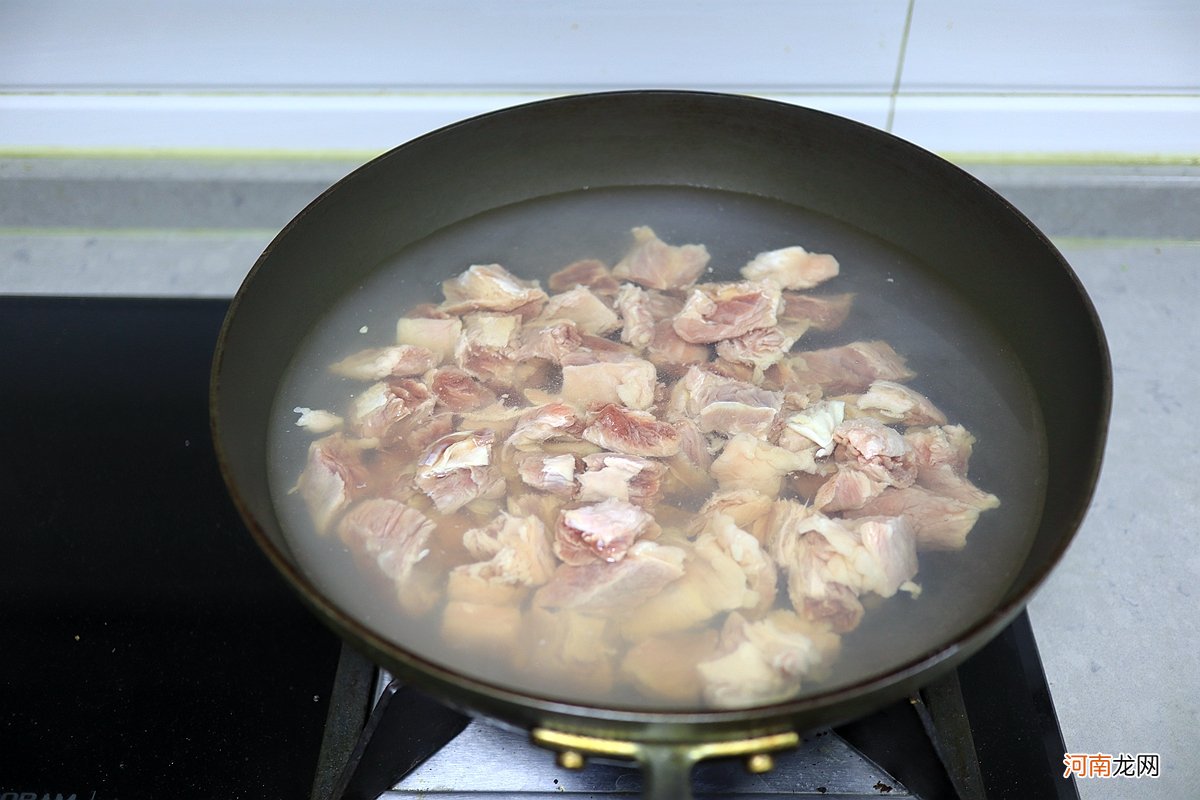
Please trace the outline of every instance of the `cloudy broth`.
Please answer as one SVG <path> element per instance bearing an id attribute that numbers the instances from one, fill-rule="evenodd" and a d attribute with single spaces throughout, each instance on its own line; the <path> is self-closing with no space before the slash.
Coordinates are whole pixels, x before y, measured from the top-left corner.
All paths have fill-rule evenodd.
<path id="1" fill-rule="evenodd" d="M 624 708 L 665 709 L 698 705 L 648 697 L 618 680 L 610 690 L 557 686 L 534 671 L 512 667 L 510 652 L 464 652 L 443 643 L 437 611 L 414 619 L 399 611 L 392 583 L 350 554 L 336 534 L 317 536 L 302 498 L 290 492 L 303 470 L 312 434 L 295 426 L 297 405 L 343 413 L 348 398 L 367 384 L 331 375 L 328 365 L 358 350 L 394 344 L 396 320 L 419 302 L 441 302 L 440 284 L 472 264 L 500 263 L 519 278 L 541 280 L 570 262 L 591 257 L 613 266 L 630 247 L 630 228 L 645 224 L 670 245 L 704 244 L 712 257 L 704 281 L 739 281 L 738 269 L 759 252 L 796 245 L 838 257 L 840 275 L 810 292 L 818 295 L 851 292 L 856 296 L 845 324 L 833 331 L 808 330 L 792 349 L 799 352 L 867 340 L 886 340 L 917 375 L 905 384 L 920 392 L 977 438 L 970 466 L 970 481 L 1001 499 L 1000 508 L 982 513 L 963 550 L 918 553 L 920 596 L 863 597 L 867 610 L 859 627 L 843 636 L 841 653 L 827 679 L 804 682 L 801 694 L 855 682 L 925 653 L 975 622 L 1005 594 L 1022 564 L 1035 532 L 1045 484 L 1045 451 L 1040 417 L 1028 380 L 1006 343 L 957 295 L 908 255 L 869 234 L 817 213 L 760 197 L 702 189 L 642 187 L 581 191 L 534 200 L 491 211 L 445 229 L 399 252 L 318 321 L 290 364 L 275 401 L 269 448 L 272 489 L 279 516 L 297 562 L 325 595 L 386 638 L 415 654 L 477 679 L 541 696 Z M 707 498 L 708 492 L 670 503 L 694 512 Z M 791 608 L 782 573 L 776 605 Z M 709 621 L 719 631 L 724 613 Z"/>

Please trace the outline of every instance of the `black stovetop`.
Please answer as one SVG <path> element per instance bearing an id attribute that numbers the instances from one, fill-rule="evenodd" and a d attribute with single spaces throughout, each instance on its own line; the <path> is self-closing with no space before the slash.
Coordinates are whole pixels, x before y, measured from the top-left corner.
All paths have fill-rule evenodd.
<path id="1" fill-rule="evenodd" d="M 226 300 L 103 299 L 0 297 L 0 419 L 6 432 L 0 467 L 0 734 L 0 797 L 105 800 L 144 798 L 308 798 L 313 789 L 341 644 L 298 601 L 253 544 L 225 493 L 212 449 L 206 415 L 209 365 Z M 954 681 L 965 702 L 940 712 L 967 724 L 987 797 L 1077 797 L 1072 783 L 1061 780 L 1062 741 L 1025 615 L 958 671 Z M 864 721 L 843 730 L 886 769 L 904 771 L 908 756 L 878 738 Z M 878 713 L 874 723 L 904 713 L 904 703 Z M 951 738 L 943 749 L 961 749 Z"/>

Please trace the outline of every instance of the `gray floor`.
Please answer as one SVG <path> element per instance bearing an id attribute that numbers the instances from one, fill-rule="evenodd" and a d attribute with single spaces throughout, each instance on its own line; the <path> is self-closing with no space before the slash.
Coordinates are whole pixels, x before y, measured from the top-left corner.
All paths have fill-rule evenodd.
<path id="1" fill-rule="evenodd" d="M 1092 296 L 1108 335 L 1114 367 L 1113 417 L 1104 470 L 1091 512 L 1066 558 L 1031 604 L 1031 614 L 1069 749 L 1077 753 L 1160 753 L 1162 778 L 1081 781 L 1082 798 L 1200 797 L 1200 761 L 1195 752 L 1200 712 L 1200 486 L 1200 463 L 1190 417 L 1200 409 L 1195 305 L 1200 296 L 1200 168 L 968 167 L 1030 216 L 1059 245 Z M 0 294 L 115 294 L 165 296 L 230 296 L 269 238 L 305 203 L 356 164 L 346 161 L 0 159 Z"/>

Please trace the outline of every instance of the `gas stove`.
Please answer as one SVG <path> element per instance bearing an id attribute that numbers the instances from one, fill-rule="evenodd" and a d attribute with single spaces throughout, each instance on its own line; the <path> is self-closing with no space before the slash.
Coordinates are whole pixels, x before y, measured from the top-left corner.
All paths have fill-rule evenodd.
<path id="1" fill-rule="evenodd" d="M 637 797 L 642 783 L 636 768 L 591 762 L 578 772 L 562 769 L 524 733 L 461 717 L 373 667 L 320 625 L 278 577 L 246 533 L 224 490 L 209 439 L 206 402 L 209 365 L 226 300 L 103 299 L 0 297 L 0 410 L 6 425 L 5 452 L 0 461 L 0 504 L 5 514 L 0 589 L 0 800 L 228 797 L 345 800 L 364 798 Z M 1078 798 L 1073 782 L 1062 777 L 1063 742 L 1029 622 L 1023 614 L 993 642 L 947 677 L 868 718 L 807 735 L 797 749 L 776 756 L 773 771 L 753 775 L 736 762 L 701 763 L 692 776 L 699 797 L 950 798 Z"/>

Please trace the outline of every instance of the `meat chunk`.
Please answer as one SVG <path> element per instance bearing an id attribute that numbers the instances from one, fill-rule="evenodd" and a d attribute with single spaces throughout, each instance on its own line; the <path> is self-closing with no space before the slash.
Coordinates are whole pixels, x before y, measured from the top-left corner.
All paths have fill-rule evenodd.
<path id="1" fill-rule="evenodd" d="M 835 458 L 866 474 L 871 479 L 888 485 L 903 488 L 911 485 L 916 481 L 917 471 L 914 453 L 904 438 L 895 430 L 873 419 L 864 418 L 844 421 L 834 430 Z"/>
<path id="2" fill-rule="evenodd" d="M 552 609 L 571 609 L 590 616 L 608 616 L 634 609 L 684 574 L 685 552 L 678 547 L 659 545 L 651 541 L 639 541 L 629 548 L 624 558 L 617 563 L 596 562 L 580 566 L 560 565 L 549 582 L 538 590 L 533 599 L 534 607 Z"/>
<path id="3" fill-rule="evenodd" d="M 674 317 L 672 325 L 680 338 L 693 343 L 710 343 L 741 336 L 755 329 L 773 327 L 777 322 L 776 313 L 781 301 L 780 291 L 777 285 L 767 282 L 743 282 L 739 283 L 707 284 L 693 289 L 679 314 Z"/>
<path id="4" fill-rule="evenodd" d="M 748 434 L 764 439 L 771 429 L 777 412 L 769 407 L 748 405 L 744 403 L 721 401 L 706 405 L 699 415 L 699 429 L 704 432 L 714 432 L 729 436 L 740 434 Z"/>
<path id="5" fill-rule="evenodd" d="M 720 402 L 733 402 L 751 406 L 769 408 L 776 412 L 782 408 L 782 397 L 780 393 L 761 388 L 749 383 L 717 374 L 709 369 L 691 366 L 684 375 L 673 387 L 669 404 L 672 412 L 697 419 L 708 405 Z"/>
<path id="6" fill-rule="evenodd" d="M 595 259 L 581 259 L 549 275 L 548 286 L 552 292 L 561 292 L 581 285 L 589 288 L 598 295 L 609 296 L 616 294 L 620 287 L 620 283 L 603 262 Z"/>
<path id="7" fill-rule="evenodd" d="M 651 338 L 645 352 L 647 359 L 666 374 L 677 376 L 683 374 L 689 366 L 702 364 L 708 361 L 710 355 L 708 346 L 686 342 L 676 334 L 671 320 L 663 320 L 654 324 Z"/>
<path id="8" fill-rule="evenodd" d="M 735 338 L 719 341 L 716 346 L 717 355 L 727 360 L 763 370 L 779 361 L 789 352 L 803 330 L 784 332 L 780 326 L 755 329 Z"/>
<path id="9" fill-rule="evenodd" d="M 834 447 L 834 432 L 844 421 L 845 402 L 837 400 L 828 400 L 816 403 L 786 417 L 785 430 L 780 436 L 779 444 L 787 449 L 804 449 L 809 441 L 817 445 L 816 458 L 822 458 L 832 454 Z M 783 437 L 787 434 L 792 434 L 802 438 L 797 441 L 785 441 Z"/>
<path id="10" fill-rule="evenodd" d="M 714 629 L 681 633 L 646 639 L 630 648 L 622 660 L 619 668 L 621 676 L 643 694 L 649 697 L 692 705 L 700 701 L 701 687 L 697 664 L 714 657 L 719 635 Z"/>
<path id="11" fill-rule="evenodd" d="M 980 509 L 954 499 L 940 495 L 918 486 L 901 489 L 888 487 L 877 497 L 858 509 L 844 511 L 844 515 L 849 518 L 873 516 L 902 516 L 914 530 L 917 546 L 921 549 L 948 550 L 965 547 L 967 536 L 978 520 Z"/>
<path id="12" fill-rule="evenodd" d="M 294 425 L 311 433 L 318 434 L 327 433 L 343 426 L 344 418 L 326 410 L 314 409 L 303 407 L 295 407 L 292 412 L 300 414 Z"/>
<path id="13" fill-rule="evenodd" d="M 738 489 L 736 490 L 721 490 L 713 493 L 701 507 L 698 514 L 701 521 L 716 513 L 720 513 L 729 517 L 739 527 L 753 534 L 760 543 L 766 544 L 766 532 L 761 524 L 769 514 L 775 499 L 751 489 Z"/>
<path id="14" fill-rule="evenodd" d="M 854 297 L 853 293 L 819 296 L 784 291 L 782 295 L 783 306 L 778 315 L 781 320 L 792 322 L 799 321 L 808 322 L 815 330 L 826 331 L 835 330 L 843 324 L 849 313 Z"/>
<path id="15" fill-rule="evenodd" d="M 821 387 L 828 396 L 849 392 L 862 392 L 875 380 L 904 381 L 916 375 L 906 367 L 905 362 L 885 341 L 859 341 L 838 347 L 797 353 L 787 359 L 794 373 L 794 382 L 815 384 Z"/>
<path id="16" fill-rule="evenodd" d="M 502 386 L 509 386 L 526 380 L 532 371 L 528 363 L 519 361 L 516 356 L 517 332 L 521 322 L 518 316 L 511 314 L 476 313 L 464 317 L 463 333 L 455 349 L 454 359 L 457 366 L 483 380 L 490 381 Z"/>
<path id="17" fill-rule="evenodd" d="M 698 664 L 705 699 L 714 706 L 721 708 L 741 708 L 783 701 L 798 692 L 805 680 L 819 680 L 825 678 L 840 649 L 840 639 L 824 627 L 784 611 L 777 611 L 763 620 L 749 622 L 739 614 L 731 614 L 722 631 L 717 657 Z"/>
<path id="18" fill-rule="evenodd" d="M 615 277 L 655 289 L 674 289 L 689 286 L 702 274 L 709 261 L 709 255 L 705 246 L 692 244 L 680 246 L 670 246 L 660 240 L 653 230 L 645 225 L 632 229 L 634 244 L 612 271 Z"/>
<path id="19" fill-rule="evenodd" d="M 856 404 L 860 409 L 876 414 L 886 422 L 903 424 L 909 426 L 945 425 L 946 417 L 927 397 L 904 385 L 886 380 L 876 380 L 870 384 L 868 391 L 857 399 Z"/>
<path id="20" fill-rule="evenodd" d="M 365 349 L 349 356 L 331 365 L 329 370 L 340 376 L 363 381 L 378 381 L 388 377 L 405 377 L 423 374 L 434 366 L 435 360 L 432 352 L 424 348 L 411 345 L 398 345 L 386 347 Z"/>
<path id="21" fill-rule="evenodd" d="M 536 316 L 548 298 L 537 282 L 521 280 L 498 264 L 473 265 L 457 277 L 446 281 L 442 285 L 445 301 L 440 309 L 450 314 L 463 314 L 476 311 L 515 312 L 526 318 Z"/>
<path id="22" fill-rule="evenodd" d="M 539 685 L 581 699 L 599 699 L 612 690 L 615 681 L 616 643 L 610 621 L 602 616 L 589 615 L 568 609 L 548 609 L 534 606 L 527 613 L 528 625 L 513 655 L 513 666 L 518 670 L 539 676 Z"/>
<path id="23" fill-rule="evenodd" d="M 439 406 L 454 412 L 472 411 L 480 409 L 497 402 L 496 394 L 469 373 L 459 368 L 447 366 L 436 370 L 428 376 L 429 386 Z"/>
<path id="24" fill-rule="evenodd" d="M 454 572 L 460 571 L 479 579 L 497 584 L 529 587 L 542 585 L 548 581 L 557 566 L 546 529 L 541 520 L 535 516 L 516 516 L 502 512 L 486 526 L 465 531 L 462 543 L 478 562 L 457 567 Z"/>
<path id="25" fill-rule="evenodd" d="M 616 562 L 622 560 L 633 544 L 641 538 L 656 538 L 660 531 L 652 516 L 638 506 L 612 497 L 599 503 L 561 511 L 555 531 L 554 553 L 566 564 L 581 566 L 596 562 Z"/>
<path id="26" fill-rule="evenodd" d="M 641 410 L 646 409 L 653 405 L 657 373 L 653 363 L 640 359 L 632 358 L 627 360 L 580 365 L 567 365 L 562 368 L 562 396 L 565 401 L 585 406 L 592 403 L 614 403 Z"/>
<path id="27" fill-rule="evenodd" d="M 881 493 L 888 484 L 882 481 L 874 479 L 856 468 L 846 467 L 840 469 L 827 479 L 815 493 L 813 504 L 817 509 L 827 514 L 860 508 Z"/>
<path id="28" fill-rule="evenodd" d="M 910 582 L 917 570 L 915 530 L 903 517 L 869 517 L 857 520 L 834 519 L 791 501 L 782 501 L 772 512 L 770 551 L 779 566 L 787 572 L 789 596 L 796 610 L 807 618 L 827 622 L 835 632 L 845 632 L 857 626 L 863 613 L 859 595 L 870 592 L 889 598 L 902 588 L 916 592 L 916 586 Z"/>
<path id="29" fill-rule="evenodd" d="M 348 439 L 339 432 L 310 443 L 307 461 L 296 487 L 304 501 L 318 533 L 323 534 L 328 531 L 331 523 L 355 499 L 362 496 L 368 487 L 369 471 L 362 459 L 362 445 Z"/>
<path id="30" fill-rule="evenodd" d="M 910 429 L 903 437 L 913 450 L 918 472 L 917 482 L 920 486 L 983 511 L 998 507 L 1000 503 L 997 497 L 978 488 L 966 476 L 975 438 L 959 424 L 921 429 Z"/>
<path id="31" fill-rule="evenodd" d="M 720 610 L 743 609 L 759 617 L 773 605 L 776 594 L 777 574 L 775 565 L 761 547 L 758 539 L 738 526 L 730 516 L 717 512 L 709 515 L 702 531 L 695 541 L 694 548 L 697 558 L 705 560 L 719 579 L 720 589 L 715 588 L 707 593 L 710 600 L 724 596 L 725 600 L 719 602 Z"/>
<path id="32" fill-rule="evenodd" d="M 361 392 L 355 397 L 350 407 L 350 422 L 360 435 L 366 438 L 376 438 L 385 444 L 400 440 L 417 425 L 427 421 L 433 411 L 435 399 L 424 384 L 412 379 L 392 379 L 374 384 Z"/>
<path id="33" fill-rule="evenodd" d="M 540 450 L 543 443 L 561 437 L 576 438 L 583 432 L 584 425 L 571 405 L 556 402 L 522 411 L 505 446 L 527 451 Z"/>
<path id="34" fill-rule="evenodd" d="M 614 453 L 599 453 L 584 456 L 585 471 L 579 474 L 579 501 L 594 502 L 612 498 L 633 503 L 646 508 L 652 507 L 657 501 L 661 493 L 665 469 L 662 463 L 637 456 Z"/>
<path id="35" fill-rule="evenodd" d="M 395 584 L 398 598 L 408 613 L 419 614 L 429 610 L 437 598 L 426 585 L 411 580 L 416 565 L 430 554 L 429 539 L 435 524 L 419 511 L 401 502 L 383 498 L 373 498 L 357 504 L 343 518 L 338 528 L 338 535 L 348 548 L 375 563 L 381 572 Z"/>
<path id="36" fill-rule="evenodd" d="M 396 327 L 396 342 L 400 345 L 409 345 L 424 348 L 432 353 L 436 364 L 441 364 L 452 358 L 462 330 L 461 320 L 454 318 L 437 319 L 413 317 L 403 317 L 398 320 Z"/>
<path id="37" fill-rule="evenodd" d="M 579 330 L 594 335 L 604 335 L 621 328 L 621 321 L 615 312 L 587 287 L 579 286 L 550 297 L 538 318 L 543 321 L 568 320 L 575 322 Z"/>
<path id="38" fill-rule="evenodd" d="M 527 453 L 522 455 L 518 462 L 518 473 L 525 484 L 539 490 L 567 498 L 573 498 L 578 490 L 575 480 L 576 466 L 576 457 L 570 454 L 552 455 L 541 453 Z"/>
<path id="39" fill-rule="evenodd" d="M 667 457 L 678 453 L 680 448 L 680 434 L 671 424 L 660 421 L 649 413 L 610 403 L 602 406 L 593 415 L 590 423 L 583 432 L 583 438 L 605 450 L 632 455 L 651 457 Z"/>
<path id="40" fill-rule="evenodd" d="M 639 349 L 647 347 L 652 339 L 656 320 L 651 309 L 647 291 L 633 284 L 623 284 L 615 297 L 615 305 L 621 316 L 623 322 L 621 334 L 621 340 Z"/>
<path id="41" fill-rule="evenodd" d="M 495 436 L 493 431 L 484 429 L 476 431 L 464 431 L 450 434 L 437 440 L 424 451 L 418 460 L 414 482 L 417 487 L 431 498 L 439 511 L 445 515 L 479 498 L 492 499 L 502 496 L 505 486 L 504 479 L 491 463 L 491 449 Z"/>
<path id="42" fill-rule="evenodd" d="M 522 361 L 535 358 L 540 358 L 560 365 L 568 355 L 577 351 L 583 346 L 583 340 L 578 327 L 574 321 L 562 320 L 544 323 L 534 320 L 521 330 L 516 355 L 517 360 Z"/>
<path id="43" fill-rule="evenodd" d="M 832 255 L 812 253 L 799 246 L 793 246 L 761 253 L 741 268 L 741 275 L 748 280 L 759 281 L 770 280 L 775 282 L 785 289 L 807 289 L 812 288 L 839 274 L 839 263 Z"/>
<path id="44" fill-rule="evenodd" d="M 711 471 L 722 490 L 750 489 L 769 496 L 777 496 L 780 490 L 783 476 L 794 471 L 816 472 L 817 468 L 812 451 L 795 452 L 776 447 L 747 434 L 739 434 L 732 437 L 712 464 Z"/>
<path id="45" fill-rule="evenodd" d="M 463 601 L 448 602 L 443 611 L 440 629 L 441 638 L 450 646 L 463 651 L 492 653 L 509 651 L 520 634 L 522 615 L 518 606 L 508 605 L 482 604 Z"/>

